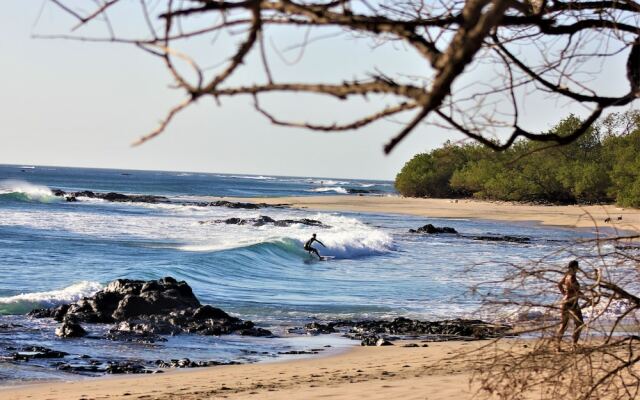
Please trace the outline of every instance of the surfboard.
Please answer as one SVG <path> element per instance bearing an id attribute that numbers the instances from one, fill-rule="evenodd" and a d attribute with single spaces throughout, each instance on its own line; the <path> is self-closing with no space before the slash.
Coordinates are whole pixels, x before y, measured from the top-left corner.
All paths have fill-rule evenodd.
<path id="1" fill-rule="evenodd" d="M 320 260 L 321 261 L 326 261 L 331 260 L 335 258 L 335 256 L 322 256 Z"/>

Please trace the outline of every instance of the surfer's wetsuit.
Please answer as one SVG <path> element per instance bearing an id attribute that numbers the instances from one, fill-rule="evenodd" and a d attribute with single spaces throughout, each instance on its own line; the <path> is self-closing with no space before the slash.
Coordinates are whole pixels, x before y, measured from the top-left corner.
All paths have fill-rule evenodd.
<path id="1" fill-rule="evenodd" d="M 324 247 L 326 247 L 323 243 L 316 239 L 315 233 L 312 238 L 307 241 L 304 246 L 304 250 L 308 251 L 311 255 L 311 253 L 314 253 L 319 257 L 317 258 L 322 259 L 317 249 L 311 246 L 311 244 L 315 241 L 322 245 Z"/>

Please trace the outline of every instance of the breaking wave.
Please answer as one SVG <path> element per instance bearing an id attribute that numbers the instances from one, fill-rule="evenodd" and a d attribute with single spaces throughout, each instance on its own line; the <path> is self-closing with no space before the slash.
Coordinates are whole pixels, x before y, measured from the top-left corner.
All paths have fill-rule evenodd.
<path id="1" fill-rule="evenodd" d="M 15 314 L 24 314 L 36 308 L 49 307 L 67 303 L 71 303 L 92 295 L 104 287 L 99 283 L 91 281 L 82 281 L 62 289 L 42 292 L 27 293 L 6 297 L 0 297 L 0 315 Z"/>
<path id="2" fill-rule="evenodd" d="M 15 180 L 4 180 L 0 182 L 0 200 L 7 200 L 48 203 L 56 201 L 60 201 L 48 187 L 39 185 L 32 184 L 28 182 Z"/>
<path id="3" fill-rule="evenodd" d="M 326 192 L 333 192 L 343 194 L 348 194 L 348 190 L 346 188 L 338 186 L 334 186 L 336 187 L 320 187 L 307 190 L 310 192 L 321 192 L 319 193 Z"/>

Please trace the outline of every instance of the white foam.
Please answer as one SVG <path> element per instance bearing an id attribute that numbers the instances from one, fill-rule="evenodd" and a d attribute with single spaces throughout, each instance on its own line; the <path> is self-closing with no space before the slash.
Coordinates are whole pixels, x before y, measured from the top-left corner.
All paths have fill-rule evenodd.
<path id="1" fill-rule="evenodd" d="M 249 210 L 220 207 L 202 207 L 173 204 L 115 203 L 82 200 L 77 207 L 67 210 L 53 209 L 43 213 L 28 209 L 18 210 L 0 208 L 0 225 L 47 230 L 52 234 L 59 232 L 63 235 L 73 234 L 78 236 L 141 242 L 141 246 L 150 241 L 155 246 L 175 248 L 183 251 L 210 252 L 250 246 L 259 243 L 294 240 L 300 247 L 315 231 L 329 249 L 320 249 L 322 254 L 345 258 L 376 254 L 392 249 L 392 238 L 381 230 L 365 224 L 355 218 L 348 218 L 333 214 L 290 209 L 271 209 Z M 277 220 L 289 219 L 296 220 L 304 218 L 319 220 L 329 228 L 322 228 L 300 224 L 293 224 L 289 226 L 276 226 L 270 223 L 256 228 L 250 224 L 242 225 L 227 224 L 220 222 L 230 218 L 256 219 L 262 215 L 267 215 Z M 149 212 L 121 213 L 122 209 L 148 209 Z M 106 209 L 113 208 L 115 212 L 93 211 L 96 206 Z"/>
<path id="2" fill-rule="evenodd" d="M 275 177 L 265 176 L 259 175 L 261 176 L 243 175 L 232 175 L 229 177 L 243 179 L 263 180 L 276 180 L 276 178 Z M 228 176 L 223 176 L 226 177 Z"/>
<path id="3" fill-rule="evenodd" d="M 27 293 L 6 297 L 0 297 L 0 305 L 11 305 L 23 303 L 49 307 L 61 304 L 75 302 L 83 298 L 94 294 L 104 287 L 98 282 L 86 281 L 82 281 L 62 289 L 42 292 Z"/>
<path id="4" fill-rule="evenodd" d="M 4 180 L 0 182 L 0 194 L 22 193 L 31 200 L 45 202 L 54 200 L 56 198 L 51 190 L 45 186 L 32 184 L 26 181 L 14 180 Z"/>
<path id="5" fill-rule="evenodd" d="M 346 189 L 342 187 L 339 186 L 335 187 L 321 187 L 307 190 L 307 191 L 312 192 L 334 192 L 342 194 L 346 194 L 348 193 L 347 189 Z"/>
<path id="6" fill-rule="evenodd" d="M 342 181 L 327 179 L 322 180 L 320 179 L 308 179 L 307 182 L 318 185 L 328 186 L 343 185 L 347 185 L 351 182 L 347 181 Z"/>
<path id="7" fill-rule="evenodd" d="M 612 320 L 628 313 L 631 306 L 627 300 L 614 300 L 609 303 L 606 301 L 601 302 L 595 306 L 584 307 L 582 311 L 585 318 L 586 319 L 600 318 L 606 320 Z M 636 316 L 633 314 L 627 318 L 629 318 Z"/>

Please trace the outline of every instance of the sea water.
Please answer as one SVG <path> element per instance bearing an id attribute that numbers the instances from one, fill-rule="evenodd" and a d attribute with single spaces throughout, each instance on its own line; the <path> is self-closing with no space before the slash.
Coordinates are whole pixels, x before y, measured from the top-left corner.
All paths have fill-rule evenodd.
<path id="1" fill-rule="evenodd" d="M 208 360 L 249 362 L 278 356 L 279 352 L 322 346 L 349 346 L 349 341 L 332 336 L 302 339 L 288 336 L 285 329 L 315 320 L 409 317 L 433 320 L 460 317 L 476 317 L 481 294 L 470 292 L 472 286 L 502 277 L 507 265 L 519 265 L 550 255 L 560 266 L 571 256 L 561 250 L 575 239 L 591 237 L 591 232 L 538 226 L 531 223 L 509 223 L 492 221 L 414 217 L 403 215 L 321 211 L 271 207 L 256 210 L 196 206 L 186 201 L 214 196 L 260 197 L 275 196 L 295 196 L 356 193 L 371 196 L 395 196 L 392 182 L 340 179 L 94 169 L 6 165 L 0 167 L 0 355 L 27 345 L 41 345 L 77 355 L 88 354 L 95 358 L 152 360 L 188 357 L 193 360 Z M 169 338 L 167 342 L 143 345 L 85 338 L 69 340 L 57 339 L 53 333 L 56 323 L 49 320 L 33 320 L 24 315 L 33 309 L 72 302 L 94 293 L 116 278 L 155 279 L 166 276 L 187 281 L 202 304 L 210 304 L 278 333 L 281 338 L 207 337 L 187 334 Z M 168 196 L 175 204 L 116 203 L 82 197 L 79 202 L 67 202 L 51 193 L 53 188 L 68 191 L 84 190 Z M 0 361 L 0 380 L 8 381 L 61 378 L 70 378 L 46 364 Z M 415 235 L 407 231 L 427 223 L 452 227 L 464 235 L 509 235 L 530 237 L 530 243 L 489 242 L 451 235 Z M 299 224 L 283 227 L 268 224 L 258 227 L 214 222 L 230 218 L 255 218 L 265 215 L 277 220 L 307 218 L 322 221 L 323 228 Z M 302 245 L 315 232 L 326 247 L 318 246 L 321 254 L 336 257 L 321 263 L 303 250 Z M 108 328 L 93 324 L 86 329 L 97 335 Z M 489 320 L 500 316 L 484 315 Z"/>

